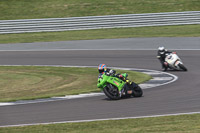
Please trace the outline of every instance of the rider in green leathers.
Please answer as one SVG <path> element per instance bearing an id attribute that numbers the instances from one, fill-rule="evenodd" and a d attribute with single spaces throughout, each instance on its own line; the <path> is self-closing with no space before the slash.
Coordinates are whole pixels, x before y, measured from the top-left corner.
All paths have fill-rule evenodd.
<path id="1" fill-rule="evenodd" d="M 99 77 L 101 77 L 101 75 L 105 73 L 107 76 L 113 76 L 118 78 L 122 80 L 128 84 L 129 85 L 133 84 L 133 82 L 132 82 L 127 79 L 128 75 L 128 74 L 125 73 L 121 74 L 116 74 L 116 71 L 111 69 L 107 68 L 105 64 L 100 64 L 98 67 L 99 73 Z M 127 91 L 128 94 L 132 94 L 132 90 L 131 87 L 127 87 L 126 91 Z"/>

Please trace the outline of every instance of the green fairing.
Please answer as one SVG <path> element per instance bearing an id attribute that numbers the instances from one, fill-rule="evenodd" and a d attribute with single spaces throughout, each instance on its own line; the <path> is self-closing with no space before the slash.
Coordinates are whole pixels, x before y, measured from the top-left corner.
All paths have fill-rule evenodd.
<path id="1" fill-rule="evenodd" d="M 98 78 L 98 82 L 97 87 L 101 89 L 102 91 L 105 86 L 106 88 L 107 83 L 109 83 L 117 87 L 119 91 L 121 91 L 125 84 L 125 82 L 118 78 L 113 76 L 107 76 L 106 74 L 102 74 L 104 75 L 100 75 L 102 76 Z"/>

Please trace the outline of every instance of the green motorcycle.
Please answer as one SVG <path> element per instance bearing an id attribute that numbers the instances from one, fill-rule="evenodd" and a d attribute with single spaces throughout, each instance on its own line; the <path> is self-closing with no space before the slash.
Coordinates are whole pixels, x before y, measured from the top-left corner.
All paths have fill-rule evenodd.
<path id="1" fill-rule="evenodd" d="M 143 95 L 143 91 L 142 90 L 136 83 L 132 82 L 130 83 L 132 84 L 128 84 L 124 81 L 114 76 L 106 75 L 105 73 L 101 75 L 100 75 L 98 79 L 98 82 L 97 87 L 101 89 L 105 94 L 107 97 L 113 100 L 117 100 L 122 98 L 133 97 L 131 96 L 136 97 L 141 97 Z M 127 93 L 127 90 L 132 90 L 132 93 L 130 94 Z M 126 76 L 126 73 L 125 74 Z"/>

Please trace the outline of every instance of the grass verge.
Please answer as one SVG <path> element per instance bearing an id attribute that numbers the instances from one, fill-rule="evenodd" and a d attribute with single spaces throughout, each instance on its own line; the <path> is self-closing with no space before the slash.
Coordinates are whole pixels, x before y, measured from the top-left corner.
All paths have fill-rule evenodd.
<path id="1" fill-rule="evenodd" d="M 75 31 L 55 32 L 50 32 L 32 33 L 12 34 L 0 34 L 0 43 L 22 43 L 41 42 L 60 41 L 77 40 L 81 40 L 102 39 L 107 39 L 122 38 L 143 37 L 200 37 L 200 25 L 182 25 L 178 26 L 169 26 L 151 27 L 147 27 L 127 28 L 123 28 L 107 29 L 89 30 Z"/>
<path id="2" fill-rule="evenodd" d="M 46 98 L 54 96 L 60 96 L 76 94 L 92 92 L 97 92 L 101 90 L 97 88 L 97 81 L 98 73 L 97 68 L 86 68 L 56 67 L 22 66 L 0 66 L 0 102 L 11 101 L 30 99 Z M 135 81 L 133 82 L 140 83 L 149 80 L 151 76 L 141 73 L 130 71 L 126 71 L 129 75 L 129 79 Z M 118 70 L 120 73 L 125 71 Z"/>
<path id="3" fill-rule="evenodd" d="M 0 20 L 24 19 L 45 18 L 55 18 L 66 17 L 89 16 L 109 15 L 118 14 L 127 14 L 144 13 L 167 12 L 171 12 L 192 11 L 196 11 L 200 10 L 200 4 L 199 0 L 83 0 L 46 0 L 0 0 Z"/>
<path id="4" fill-rule="evenodd" d="M 54 124 L 45 125 L 31 126 L 18 127 L 0 128 L 0 133 L 9 133 L 13 132 L 18 133 L 28 133 L 26 132 L 36 133 L 40 132 L 45 133 L 57 133 L 55 132 L 64 133 L 77 133 L 81 132 L 86 133 L 125 133 L 123 132 L 130 133 L 144 133 L 148 132 L 157 133 L 189 133 L 187 132 L 195 133 L 199 133 L 200 131 L 200 114 L 192 114 L 194 115 L 189 115 L 169 116 L 150 118 L 126 119 L 127 120 L 114 120 L 91 122 L 76 123 Z"/>

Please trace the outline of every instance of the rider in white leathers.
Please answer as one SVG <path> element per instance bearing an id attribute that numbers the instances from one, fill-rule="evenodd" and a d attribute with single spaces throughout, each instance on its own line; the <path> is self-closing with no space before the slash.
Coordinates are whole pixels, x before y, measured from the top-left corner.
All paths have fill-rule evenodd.
<path id="1" fill-rule="evenodd" d="M 169 51 L 162 46 L 158 48 L 157 58 L 159 59 L 162 66 L 163 71 L 166 71 L 168 68 L 168 64 L 165 60 L 165 59 L 167 55 L 167 54 L 171 53 L 173 53 Z"/>

